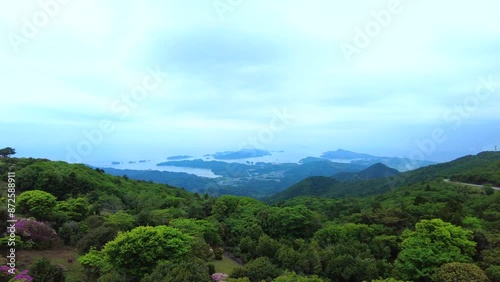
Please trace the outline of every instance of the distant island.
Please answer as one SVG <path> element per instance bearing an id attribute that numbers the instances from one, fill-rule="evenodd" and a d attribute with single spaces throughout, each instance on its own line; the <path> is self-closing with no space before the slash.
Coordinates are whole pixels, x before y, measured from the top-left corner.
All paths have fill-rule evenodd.
<path id="1" fill-rule="evenodd" d="M 117 165 L 121 164 L 121 162 L 115 161 L 111 162 L 112 165 Z"/>
<path id="2" fill-rule="evenodd" d="M 269 151 L 257 149 L 241 149 L 243 150 L 236 151 L 232 151 L 218 152 L 212 155 L 214 159 L 220 160 L 241 159 L 254 158 L 259 157 L 268 156 L 272 155 Z"/>
<path id="3" fill-rule="evenodd" d="M 339 149 L 335 151 L 330 151 L 324 152 L 321 156 L 321 158 L 332 159 L 368 159 L 379 158 L 381 157 L 374 156 L 367 154 L 358 153 L 341 149 Z"/>
<path id="4" fill-rule="evenodd" d="M 175 155 L 177 156 L 173 156 L 167 157 L 167 160 L 181 160 L 185 159 L 192 158 L 192 156 L 186 155 Z"/>

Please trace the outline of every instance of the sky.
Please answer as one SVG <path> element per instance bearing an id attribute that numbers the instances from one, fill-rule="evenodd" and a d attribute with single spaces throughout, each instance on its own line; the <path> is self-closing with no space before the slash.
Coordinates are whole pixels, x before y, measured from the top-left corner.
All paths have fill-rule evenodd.
<path id="1" fill-rule="evenodd" d="M 323 0 L 170 0 L 164 1 L 27 0 L 0 2 L 0 147 L 15 147 L 19 157 L 39 157 L 72 162 L 149 159 L 162 159 L 176 154 L 191 155 L 255 148 L 316 156 L 323 152 L 340 148 L 368 154 L 443 161 L 500 147 L 500 16 L 500 2 L 492 0 L 437 1 L 423 0 L 345 1 Z"/>

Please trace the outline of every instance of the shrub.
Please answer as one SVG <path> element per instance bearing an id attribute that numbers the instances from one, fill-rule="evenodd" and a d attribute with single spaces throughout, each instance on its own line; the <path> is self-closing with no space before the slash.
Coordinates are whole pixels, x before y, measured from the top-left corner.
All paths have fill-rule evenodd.
<path id="1" fill-rule="evenodd" d="M 98 250 L 102 249 L 105 244 L 115 238 L 118 232 L 118 230 L 114 227 L 101 226 L 91 230 L 80 239 L 77 243 L 77 247 L 80 253 L 85 253 L 93 247 Z"/>
<path id="2" fill-rule="evenodd" d="M 436 281 L 448 282 L 461 281 L 469 281 L 484 282 L 488 282 L 489 280 L 484 271 L 475 264 L 465 263 L 447 263 L 438 268 L 434 275 L 433 279 Z"/>
<path id="3" fill-rule="evenodd" d="M 215 273 L 211 275 L 212 280 L 215 282 L 226 282 L 228 278 L 228 275 L 223 273 Z"/>
<path id="4" fill-rule="evenodd" d="M 39 190 L 30 190 L 32 191 L 27 191 L 20 194 L 17 200 L 17 207 L 19 212 L 36 218 L 42 220 L 49 220 L 56 204 L 56 197 L 49 193 Z"/>
<path id="5" fill-rule="evenodd" d="M 487 276 L 489 277 L 491 281 L 496 281 L 494 282 L 500 281 L 500 266 L 490 266 L 486 271 Z"/>
<path id="6" fill-rule="evenodd" d="M 63 240 L 64 244 L 69 245 L 74 245 L 80 238 L 81 237 L 80 233 L 80 227 L 78 223 L 74 221 L 70 221 L 63 224 L 61 228 L 59 228 L 59 237 Z"/>
<path id="7" fill-rule="evenodd" d="M 260 257 L 248 263 L 242 267 L 239 267 L 233 270 L 231 277 L 236 278 L 241 278 L 248 277 L 251 282 L 260 282 L 261 280 L 272 279 L 277 277 L 282 274 L 282 271 L 278 268 L 266 257 Z"/>
<path id="8" fill-rule="evenodd" d="M 158 264 L 151 274 L 145 275 L 141 282 L 169 282 L 186 281 L 207 282 L 211 282 L 210 276 L 208 273 L 208 268 L 202 260 L 196 259 L 191 260 L 186 260 L 179 262 L 163 261 Z M 222 279 L 217 281 L 223 281 Z"/>
<path id="9" fill-rule="evenodd" d="M 39 258 L 32 264 L 30 268 L 30 272 L 34 279 L 34 281 L 44 281 L 61 282 L 65 282 L 65 274 L 64 270 L 60 266 L 52 264 L 47 258 Z"/>
<path id="10" fill-rule="evenodd" d="M 215 265 L 213 264 L 209 264 L 207 265 L 208 269 L 208 273 L 211 275 L 215 273 L 216 272 L 215 267 Z"/>
<path id="11" fill-rule="evenodd" d="M 33 277 L 32 277 L 28 274 L 29 272 L 30 271 L 26 270 L 19 272 L 16 268 L 14 273 L 8 272 L 11 270 L 10 267 L 6 266 L 1 266 L 0 269 L 0 282 L 28 282 L 33 281 Z"/>
<path id="12" fill-rule="evenodd" d="M 15 223 L 16 231 L 21 237 L 23 241 L 27 241 L 31 240 L 35 243 L 34 247 L 38 249 L 50 248 L 53 242 L 58 238 L 56 233 L 54 229 L 45 224 L 45 223 L 30 219 L 22 219 Z"/>

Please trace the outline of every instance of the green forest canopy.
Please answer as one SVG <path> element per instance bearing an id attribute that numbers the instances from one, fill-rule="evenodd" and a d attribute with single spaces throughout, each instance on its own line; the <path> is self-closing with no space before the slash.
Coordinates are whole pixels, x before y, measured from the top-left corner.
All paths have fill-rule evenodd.
<path id="1" fill-rule="evenodd" d="M 60 243 L 76 247 L 80 253 L 80 262 L 85 271 L 77 274 L 90 281 L 147 281 L 164 277 L 164 281 L 177 281 L 171 277 L 165 277 L 165 273 L 176 273 L 177 277 L 211 282 L 210 274 L 217 270 L 209 262 L 227 252 L 245 264 L 229 273 L 231 281 L 371 281 L 389 280 L 438 281 L 452 277 L 455 263 L 472 270 L 477 277 L 498 281 L 500 271 L 500 193 L 486 193 L 485 189 L 444 182 L 443 177 L 472 177 L 475 171 L 484 172 L 481 177 L 489 182 L 498 178 L 498 155 L 484 153 L 477 156 L 469 156 L 450 163 L 437 165 L 412 172 L 400 180 L 395 187 L 362 197 L 331 197 L 302 195 L 270 205 L 251 198 L 225 195 L 218 198 L 190 193 L 174 187 L 109 175 L 100 170 L 81 165 L 37 159 L 4 158 L 0 163 L 2 199 L 6 207 L 6 180 L 8 171 L 15 168 L 19 204 L 18 217 L 35 217 L 37 229 L 55 230 Z M 30 248 L 52 248 L 57 245 L 42 243 L 53 238 L 38 236 L 37 232 L 21 233 L 19 239 L 27 249 L 29 240 L 40 242 Z M 3 209 L 0 214 L 5 225 L 7 213 Z M 134 264 L 133 257 L 149 263 Z M 364 182 L 351 184 L 354 188 L 362 186 Z"/>

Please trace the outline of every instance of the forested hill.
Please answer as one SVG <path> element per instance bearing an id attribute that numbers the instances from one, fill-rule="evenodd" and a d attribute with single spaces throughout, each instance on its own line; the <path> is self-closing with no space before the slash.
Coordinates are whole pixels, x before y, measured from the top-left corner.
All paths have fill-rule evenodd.
<path id="1" fill-rule="evenodd" d="M 266 199 L 266 202 L 275 203 L 300 196 L 315 196 L 336 198 L 340 197 L 355 196 L 365 196 L 379 194 L 404 185 L 408 185 L 424 181 L 430 181 L 447 179 L 481 185 L 489 184 L 495 186 L 500 186 L 500 152 L 483 152 L 476 155 L 465 156 L 449 162 L 429 166 L 406 172 L 399 174 L 395 171 L 393 175 L 387 177 L 372 179 L 365 178 L 358 176 L 366 174 L 361 172 L 352 174 L 343 173 L 331 178 L 326 178 L 310 177 Z M 389 171 L 382 170 L 379 164 L 376 168 L 372 167 L 364 171 L 376 171 L 387 173 Z M 361 180 L 357 181 L 349 181 L 357 178 Z"/>
<path id="2" fill-rule="evenodd" d="M 449 162 L 428 166 L 404 173 L 403 175 L 407 182 L 414 183 L 412 182 L 422 181 L 439 178 L 449 178 L 458 177 L 462 175 L 472 175 L 477 173 L 483 175 L 479 172 L 483 170 L 491 172 L 484 175 L 481 180 L 476 183 L 475 181 L 471 180 L 473 184 L 484 184 L 491 183 L 489 184 L 499 183 L 498 177 L 500 172 L 497 168 L 495 173 L 495 165 L 498 169 L 498 164 L 500 161 L 500 152 L 486 151 L 478 154 L 465 156 Z"/>
<path id="3" fill-rule="evenodd" d="M 39 281 L 119 281 L 162 282 L 200 281 L 257 282 L 265 281 L 282 282 L 384 281 L 389 282 L 416 281 L 500 281 L 500 192 L 478 187 L 471 187 L 443 181 L 443 177 L 471 177 L 483 167 L 488 168 L 482 178 L 488 180 L 498 176 L 497 163 L 499 154 L 483 153 L 476 156 L 469 156 L 453 162 L 398 176 L 394 179 L 342 182 L 326 177 L 308 178 L 311 197 L 295 197 L 270 205 L 251 198 L 225 195 L 218 198 L 190 193 L 176 187 L 108 175 L 101 170 L 79 165 L 45 160 L 8 158 L 0 159 L 0 229 L 6 230 L 9 217 L 8 198 L 12 190 L 7 183 L 16 183 L 16 238 L 17 275 L 29 275 Z M 340 184 L 345 188 L 343 197 L 328 198 L 317 195 L 331 195 L 330 187 Z M 5 232 L 0 240 L 2 252 L 8 255 L 10 235 Z M 349 198 L 349 188 L 368 194 L 376 191 L 377 195 Z M 0 277 L 6 281 L 11 278 L 4 267 L 0 269 Z M 50 252 L 54 254 L 46 260 L 30 259 Z M 244 265 L 239 266 L 228 257 L 234 258 Z M 6 265 L 5 259 L 0 258 L 1 265 Z"/>
<path id="4" fill-rule="evenodd" d="M 345 172 L 341 172 L 334 175 L 332 177 L 340 181 L 354 181 L 372 179 L 395 176 L 401 173 L 397 170 L 389 167 L 381 163 L 377 163 L 359 172 L 353 173 Z"/>
<path id="5" fill-rule="evenodd" d="M 86 194 L 96 198 L 106 195 L 120 196 L 133 198 L 142 193 L 152 193 L 151 195 L 159 191 L 163 193 L 177 196 L 187 198 L 193 195 L 182 189 L 163 184 L 158 184 L 151 182 L 131 180 L 126 176 L 119 177 L 106 174 L 102 169 L 94 169 L 82 164 L 69 164 L 65 162 L 41 159 L 25 158 L 8 158 L 0 162 L 0 175 L 4 175 L 8 171 L 14 171 L 16 176 L 16 187 L 19 192 L 30 190 L 43 190 L 52 194 L 61 200 Z"/>

